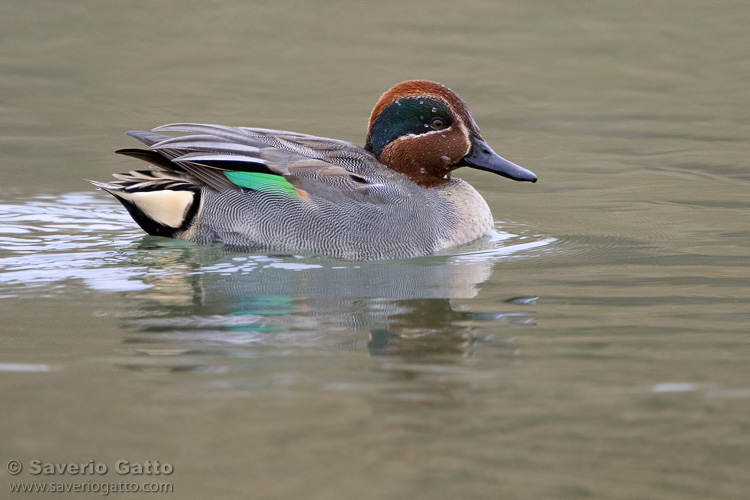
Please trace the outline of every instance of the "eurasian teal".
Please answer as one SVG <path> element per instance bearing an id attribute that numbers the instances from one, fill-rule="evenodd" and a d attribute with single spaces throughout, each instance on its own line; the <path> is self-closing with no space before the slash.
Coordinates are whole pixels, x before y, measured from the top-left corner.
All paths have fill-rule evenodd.
<path id="1" fill-rule="evenodd" d="M 464 166 L 485 170 L 514 180 L 536 182 L 535 174 L 498 156 L 480 136 L 479 129 L 464 102 L 447 87 L 430 81 L 418 80 L 400 83 L 383 94 L 371 113 L 365 148 L 338 140 L 278 130 L 184 123 L 157 127 L 154 132 L 182 132 L 191 134 L 175 137 L 140 131 L 127 133 L 149 147 L 145 149 L 124 149 L 116 152 L 149 162 L 152 168 L 113 175 L 118 181 L 92 183 L 113 195 L 147 234 L 171 237 L 201 243 L 222 242 L 231 247 L 283 253 L 316 253 L 356 260 L 402 258 L 422 256 L 476 239 L 494 227 L 489 205 L 471 185 L 450 175 L 454 169 Z"/>

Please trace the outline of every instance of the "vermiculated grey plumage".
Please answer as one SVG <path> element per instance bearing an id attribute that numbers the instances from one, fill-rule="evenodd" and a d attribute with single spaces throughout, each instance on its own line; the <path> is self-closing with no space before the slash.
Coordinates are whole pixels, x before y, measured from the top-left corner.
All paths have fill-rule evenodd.
<path id="1" fill-rule="evenodd" d="M 194 212 L 172 236 L 200 243 L 222 242 L 233 247 L 287 253 L 319 253 L 350 259 L 379 259 L 421 256 L 474 239 L 491 228 L 492 218 L 486 203 L 471 186 L 459 179 L 453 179 L 441 186 L 429 189 L 421 187 L 404 176 L 385 167 L 369 152 L 348 142 L 282 131 L 199 124 L 175 124 L 158 127 L 155 131 L 186 132 L 192 135 L 172 137 L 146 132 L 132 132 L 128 134 L 149 146 L 149 150 L 123 150 L 123 154 L 145 160 L 152 164 L 153 170 L 118 174 L 115 182 L 94 184 L 114 194 L 137 191 L 148 183 L 151 189 L 171 190 L 178 186 L 189 186 L 199 191 L 199 207 L 187 206 Z M 228 180 L 225 171 L 249 171 L 281 175 L 302 194 L 299 198 L 287 193 L 243 188 Z"/>

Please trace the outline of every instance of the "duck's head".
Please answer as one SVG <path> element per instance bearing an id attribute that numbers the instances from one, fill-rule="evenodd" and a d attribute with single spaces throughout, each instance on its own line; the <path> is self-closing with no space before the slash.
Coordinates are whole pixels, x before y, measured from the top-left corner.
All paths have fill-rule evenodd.
<path id="1" fill-rule="evenodd" d="M 481 138 L 479 130 L 466 105 L 454 92 L 441 84 L 424 80 L 413 80 L 398 84 L 383 94 L 371 113 L 365 148 L 377 157 L 379 161 L 390 168 L 403 174 L 423 187 L 437 187 L 449 181 L 452 170 L 466 166 L 495 173 L 514 180 L 536 182 L 537 178 L 535 174 L 501 157 Z"/>

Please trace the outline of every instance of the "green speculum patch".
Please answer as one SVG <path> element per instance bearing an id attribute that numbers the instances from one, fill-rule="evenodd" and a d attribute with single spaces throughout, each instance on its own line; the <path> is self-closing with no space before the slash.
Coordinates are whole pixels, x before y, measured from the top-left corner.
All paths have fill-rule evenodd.
<path id="1" fill-rule="evenodd" d="M 296 189 L 283 176 L 277 175 L 254 172 L 231 171 L 227 171 L 223 173 L 231 182 L 243 188 L 272 193 L 287 194 L 297 197 Z"/>
<path id="2" fill-rule="evenodd" d="M 421 97 L 411 97 L 398 100 L 386 107 L 373 124 L 365 148 L 372 152 L 379 158 L 384 148 L 392 141 L 403 136 L 413 134 L 422 134 L 433 130 L 430 126 L 431 120 L 436 117 L 441 117 L 447 127 L 454 122 L 454 118 L 449 108 L 443 101 L 431 98 Z"/>

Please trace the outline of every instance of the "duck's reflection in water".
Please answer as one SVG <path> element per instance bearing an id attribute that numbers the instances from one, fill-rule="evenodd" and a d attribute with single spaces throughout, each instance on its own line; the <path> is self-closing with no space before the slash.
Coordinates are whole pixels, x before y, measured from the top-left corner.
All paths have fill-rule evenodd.
<path id="1" fill-rule="evenodd" d="M 139 292 L 133 314 L 125 323 L 130 331 L 126 340 L 140 355 L 118 364 L 129 369 L 151 369 L 212 372 L 243 369 L 251 359 L 273 356 L 303 356 L 345 351 L 369 352 L 373 357 L 400 357 L 405 361 L 429 360 L 449 364 L 471 355 L 476 346 L 504 325 L 525 326 L 533 323 L 533 313 L 501 303 L 501 310 L 474 312 L 469 300 L 478 294 L 480 285 L 490 277 L 495 262 L 492 258 L 437 257 L 399 261 L 355 263 L 319 258 L 252 256 L 201 248 L 172 248 L 150 253 L 154 270 L 142 279 L 150 288 Z"/>
<path id="2" fill-rule="evenodd" d="M 368 346 L 369 352 L 374 355 L 399 355 L 412 359 L 426 358 L 441 354 L 456 354 L 467 355 L 471 354 L 473 346 L 485 338 L 481 333 L 484 325 L 501 322 L 519 325 L 530 324 L 533 320 L 529 314 L 512 312 L 473 312 L 456 310 L 449 299 L 413 299 L 393 302 L 392 306 L 402 310 L 388 317 L 388 327 L 370 330 Z"/>

